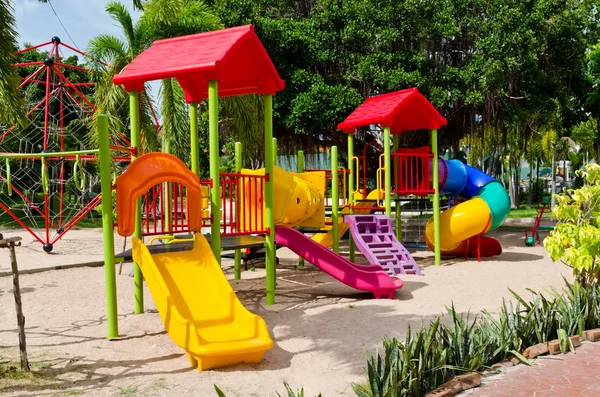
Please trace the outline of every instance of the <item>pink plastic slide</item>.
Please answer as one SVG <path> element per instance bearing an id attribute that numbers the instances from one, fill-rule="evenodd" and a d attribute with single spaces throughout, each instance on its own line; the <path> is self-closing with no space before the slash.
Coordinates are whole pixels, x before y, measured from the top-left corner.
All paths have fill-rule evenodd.
<path id="1" fill-rule="evenodd" d="M 327 248 L 307 237 L 295 229 L 285 226 L 276 226 L 276 244 L 285 246 L 321 270 L 347 285 L 359 290 L 372 292 L 376 298 L 393 298 L 396 290 L 403 286 L 402 280 L 388 275 L 381 266 L 375 265 L 364 266 L 355 264 L 331 251 Z"/>

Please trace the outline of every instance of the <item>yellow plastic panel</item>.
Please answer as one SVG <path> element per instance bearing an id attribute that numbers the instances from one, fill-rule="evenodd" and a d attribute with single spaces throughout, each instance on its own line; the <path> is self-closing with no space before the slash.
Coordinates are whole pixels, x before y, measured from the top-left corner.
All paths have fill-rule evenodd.
<path id="1" fill-rule="evenodd" d="M 294 179 L 298 185 L 304 185 L 304 195 L 296 189 L 299 194 L 298 196 L 294 196 L 289 204 L 284 223 L 289 226 L 299 226 L 306 227 L 321 228 L 325 226 L 325 212 L 324 193 L 326 186 L 326 178 L 324 170 L 323 172 L 293 173 Z M 296 212 L 297 218 L 293 220 L 290 219 L 290 214 Z"/>
<path id="2" fill-rule="evenodd" d="M 488 206 L 484 200 L 476 196 L 475 198 L 459 204 L 443 212 L 440 216 L 440 248 L 443 254 L 451 252 L 456 252 L 457 247 L 465 240 L 479 234 L 485 234 L 490 228 L 490 211 Z M 427 222 L 426 229 L 426 242 L 428 246 L 433 247 L 433 236 L 434 230 L 432 218 Z"/>
<path id="3" fill-rule="evenodd" d="M 186 350 L 190 362 L 200 370 L 226 366 L 242 362 L 260 362 L 265 352 L 274 346 L 265 322 L 260 316 L 250 313 L 240 302 L 223 273 L 212 252 L 210 245 L 201 234 L 195 234 L 194 250 L 151 255 L 141 240 L 133 238 L 133 259 L 140 267 L 167 331 L 175 343 Z"/>
<path id="4" fill-rule="evenodd" d="M 322 229 L 328 231 L 328 233 L 316 233 L 312 238 L 312 240 L 326 247 L 331 248 L 333 245 L 333 236 L 331 232 L 332 226 L 328 225 Z M 349 228 L 349 224 L 343 221 L 343 215 L 350 214 L 350 209 L 347 207 L 340 211 L 340 216 L 338 219 L 338 235 L 341 239 Z M 374 201 L 370 202 L 364 201 L 366 202 L 360 202 L 355 205 L 361 208 L 355 208 L 354 214 L 367 214 L 371 213 L 372 208 L 377 203 Z"/>

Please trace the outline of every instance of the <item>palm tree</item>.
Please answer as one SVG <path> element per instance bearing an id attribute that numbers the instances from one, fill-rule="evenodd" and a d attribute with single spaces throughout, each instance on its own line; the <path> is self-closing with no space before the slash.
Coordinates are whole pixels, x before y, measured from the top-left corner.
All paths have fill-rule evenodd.
<path id="1" fill-rule="evenodd" d="M 12 66 L 16 61 L 15 51 L 17 47 L 16 40 L 16 32 L 14 29 L 15 23 L 12 6 L 10 1 L 2 1 L 0 4 L 0 123 L 7 124 L 15 124 L 24 120 L 25 110 L 25 102 L 20 94 L 16 94 L 20 83 L 20 79 L 16 68 Z"/>
<path id="2" fill-rule="evenodd" d="M 123 33 L 123 39 L 109 35 L 100 35 L 91 40 L 89 46 L 89 53 L 96 58 L 112 66 L 108 67 L 100 64 L 94 66 L 104 72 L 97 86 L 96 103 L 98 111 L 111 115 L 111 127 L 122 131 L 128 120 L 127 95 L 122 88 L 112 84 L 112 77 L 119 72 L 155 40 L 209 31 L 223 28 L 219 18 L 212 14 L 210 9 L 202 0 L 152 0 L 144 3 L 143 13 L 138 22 L 134 24 L 130 14 L 123 4 L 116 2 L 110 2 L 105 9 L 119 25 Z M 257 95 L 228 98 L 223 101 L 221 131 L 224 138 L 232 137 L 243 142 L 246 158 L 257 158 L 262 134 L 262 107 Z M 171 147 L 172 152 L 185 161 L 190 158 L 188 109 L 181 86 L 172 79 L 162 80 L 159 94 L 161 127 L 162 137 L 166 145 Z M 141 123 L 146 139 L 146 149 L 157 150 L 159 140 L 153 122 L 149 105 L 151 101 L 146 88 L 142 101 L 143 109 Z M 200 115 L 206 111 L 205 103 L 200 105 Z M 199 136 L 201 144 L 207 134 L 203 133 Z"/>
<path id="3" fill-rule="evenodd" d="M 119 72 L 147 47 L 146 41 L 138 23 L 134 25 L 130 13 L 124 5 L 118 2 L 107 3 L 106 10 L 112 18 L 118 23 L 122 31 L 123 39 L 115 36 L 104 34 L 99 35 L 92 39 L 88 46 L 88 51 L 91 56 L 103 62 L 93 63 L 92 67 L 100 72 L 96 87 L 95 102 L 97 113 L 109 114 L 110 129 L 114 131 L 125 131 L 129 118 L 128 96 L 123 88 L 112 83 L 113 76 Z M 148 86 L 145 91 L 141 93 L 141 100 L 140 125 L 143 136 L 144 146 L 146 150 L 157 150 L 161 146 L 158 142 L 158 130 L 152 116 L 150 96 L 147 92 Z M 96 128 L 91 128 L 90 139 L 94 144 L 97 139 Z"/>

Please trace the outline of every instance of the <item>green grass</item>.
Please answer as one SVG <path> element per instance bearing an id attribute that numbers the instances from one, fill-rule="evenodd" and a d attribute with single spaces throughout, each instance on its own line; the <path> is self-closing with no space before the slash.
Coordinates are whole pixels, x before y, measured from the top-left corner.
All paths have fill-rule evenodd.
<path id="1" fill-rule="evenodd" d="M 538 214 L 538 210 L 535 208 L 531 208 L 529 209 L 525 208 L 521 208 L 519 209 L 512 209 L 509 214 L 508 218 L 535 218 Z M 543 216 L 544 219 L 551 219 L 552 217 L 551 213 L 549 211 L 545 211 L 544 215 Z"/>

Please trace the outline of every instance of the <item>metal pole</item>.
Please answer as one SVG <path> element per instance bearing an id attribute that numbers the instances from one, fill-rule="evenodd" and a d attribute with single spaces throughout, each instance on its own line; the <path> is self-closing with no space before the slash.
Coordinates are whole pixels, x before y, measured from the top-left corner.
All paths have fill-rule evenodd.
<path id="1" fill-rule="evenodd" d="M 348 187 L 349 185 L 348 194 L 348 201 L 350 208 L 350 214 L 353 214 L 353 207 L 355 203 L 354 192 L 355 188 L 354 184 L 355 178 L 355 172 L 358 172 L 354 168 L 354 134 L 350 133 L 347 137 L 348 145 L 348 166 L 349 174 Z M 349 255 L 350 261 L 355 262 L 355 246 L 351 232 L 349 235 Z"/>
<path id="2" fill-rule="evenodd" d="M 402 241 L 402 236 L 401 213 L 401 207 L 399 197 L 397 193 L 394 195 L 395 199 L 395 227 L 396 237 L 398 241 Z M 395 190 L 398 191 L 399 181 L 399 172 L 398 165 L 396 162 L 394 165 L 394 182 Z M 398 141 L 398 135 L 394 134 L 392 138 L 393 141 L 392 146 L 394 154 L 398 151 L 399 142 Z M 399 162 L 399 157 L 396 156 L 396 161 Z"/>
<path id="3" fill-rule="evenodd" d="M 105 115 L 98 115 L 97 120 L 98 125 L 99 147 L 100 151 L 99 158 L 101 182 L 101 199 L 104 253 L 104 263 L 107 312 L 108 338 L 118 338 L 118 321 L 117 298 L 115 266 L 114 249 L 113 218 L 112 185 L 111 166 L 111 155 L 109 145 L 108 117 Z"/>
<path id="4" fill-rule="evenodd" d="M 268 306 L 275 303 L 275 230 L 273 208 L 274 201 L 273 182 L 273 171 L 274 167 L 273 160 L 273 148 L 272 99 L 272 95 L 266 93 L 263 97 L 264 130 L 265 132 L 264 140 L 265 152 L 265 172 L 268 176 L 265 186 L 265 222 L 266 226 L 269 230 L 265 244 L 266 284 L 266 300 Z"/>
<path id="5" fill-rule="evenodd" d="M 220 162 L 219 149 L 218 110 L 218 83 L 215 79 L 208 82 L 208 97 L 209 119 L 209 149 L 210 171 L 210 177 L 212 182 L 211 195 L 211 215 L 212 219 L 211 228 L 211 244 L 213 252 L 219 264 L 221 263 L 220 218 L 220 191 L 219 168 Z"/>
<path id="6" fill-rule="evenodd" d="M 384 127 L 384 161 L 385 185 L 384 192 L 385 196 L 384 200 L 385 210 L 386 215 L 391 218 L 391 167 L 390 144 L 390 127 Z"/>
<path id="7" fill-rule="evenodd" d="M 299 173 L 303 173 L 304 171 L 304 154 L 303 150 L 299 150 L 298 152 L 297 159 L 297 172 Z M 299 256 L 298 259 L 298 268 L 303 268 L 305 264 L 305 261 L 303 257 Z"/>
<path id="8" fill-rule="evenodd" d="M 139 91 L 132 91 L 129 93 L 130 105 L 130 123 L 131 145 L 136 151 L 136 155 L 132 157 L 132 163 L 138 157 L 141 152 L 140 142 L 139 105 Z M 134 280 L 135 314 L 141 314 L 144 312 L 143 291 L 143 276 L 140 268 L 135 262 L 133 266 Z M 135 214 L 135 222 L 134 237 L 141 239 L 142 237 L 141 212 L 141 198 L 136 199 Z M 112 197 L 110 194 L 108 197 Z"/>
<path id="9" fill-rule="evenodd" d="M 433 181 L 434 195 L 433 210 L 434 232 L 434 263 L 437 267 L 441 262 L 440 233 L 440 203 L 439 186 L 438 163 L 438 150 L 437 129 L 432 129 L 431 132 L 432 149 L 433 155 L 432 161 L 433 165 Z"/>
<path id="10" fill-rule="evenodd" d="M 242 169 L 242 142 L 235 142 L 234 149 L 235 147 L 235 169 L 237 173 L 240 173 Z M 241 249 L 236 249 L 234 252 L 234 279 L 241 279 Z M 240 214 L 240 190 L 243 189 L 240 178 L 238 178 L 238 187 L 236 191 L 236 222 L 239 227 L 240 221 L 240 216 L 243 214 Z"/>
<path id="11" fill-rule="evenodd" d="M 338 210 L 339 202 L 339 194 L 338 165 L 338 153 L 337 146 L 331 146 L 331 161 L 332 183 L 331 193 L 332 201 L 332 228 L 333 250 L 335 253 L 339 253 L 339 237 L 338 222 L 339 214 Z"/>
<path id="12" fill-rule="evenodd" d="M 198 171 L 198 105 L 195 101 L 190 104 L 190 141 L 192 160 L 192 172 L 197 175 L 199 174 Z"/>

